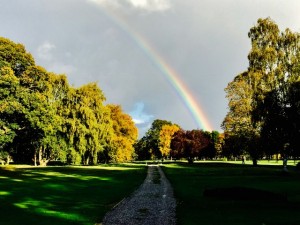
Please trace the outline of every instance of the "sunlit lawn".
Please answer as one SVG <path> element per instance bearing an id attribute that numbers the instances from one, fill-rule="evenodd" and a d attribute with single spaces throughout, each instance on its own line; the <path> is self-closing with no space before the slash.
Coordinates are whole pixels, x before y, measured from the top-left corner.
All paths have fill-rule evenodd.
<path id="1" fill-rule="evenodd" d="M 282 170 L 282 166 L 260 166 L 255 168 L 250 165 L 243 165 L 224 163 L 211 163 L 197 163 L 190 165 L 186 163 L 170 164 L 166 164 L 163 168 L 174 189 L 175 195 L 178 201 L 177 212 L 178 224 L 186 224 L 191 225 L 195 224 L 208 225 L 249 225 L 300 225 L 300 173 L 295 171 L 295 167 L 289 166 L 289 173 L 285 174 Z M 282 202 L 274 200 L 262 200 L 258 199 L 242 200 L 236 200 L 226 197 L 222 198 L 218 197 L 205 197 L 203 193 L 205 189 L 210 190 L 214 188 L 230 188 L 232 187 L 245 187 L 268 191 L 287 197 L 287 202 Z"/>
<path id="2" fill-rule="evenodd" d="M 95 224 L 95 222 L 101 222 L 104 215 L 109 210 L 118 202 L 123 198 L 127 196 L 139 186 L 143 181 L 146 175 L 146 167 L 141 165 L 127 164 L 127 165 L 87 167 L 51 167 L 39 168 L 29 167 L 25 168 L 7 167 L 0 167 L 0 224 L 7 225 L 55 225 L 76 225 Z"/>

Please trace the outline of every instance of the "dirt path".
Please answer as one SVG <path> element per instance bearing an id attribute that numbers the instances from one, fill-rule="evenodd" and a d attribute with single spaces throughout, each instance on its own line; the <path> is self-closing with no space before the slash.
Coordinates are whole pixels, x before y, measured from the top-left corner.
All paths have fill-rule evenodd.
<path id="1" fill-rule="evenodd" d="M 148 165 L 148 173 L 146 178 L 143 184 L 129 197 L 124 200 L 120 203 L 111 211 L 106 214 L 103 221 L 102 225 L 172 225 L 176 224 L 175 214 L 176 202 L 173 196 L 173 191 L 171 186 L 160 167 L 155 165 Z"/>

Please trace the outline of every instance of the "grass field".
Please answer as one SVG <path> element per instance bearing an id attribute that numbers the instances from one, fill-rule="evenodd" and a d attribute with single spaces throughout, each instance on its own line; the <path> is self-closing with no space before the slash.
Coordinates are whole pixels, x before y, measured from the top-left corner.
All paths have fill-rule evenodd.
<path id="1" fill-rule="evenodd" d="M 273 165 L 254 167 L 247 165 L 224 163 L 202 163 L 190 165 L 186 163 L 169 164 L 165 164 L 163 168 L 168 178 L 173 186 L 178 203 L 177 210 L 178 224 L 187 225 L 199 224 L 204 225 L 280 225 L 300 225 L 300 173 L 295 171 L 295 167 L 289 166 L 289 173 L 285 174 L 282 170 L 282 166 L 271 166 Z M 287 201 L 280 201 L 276 198 L 272 199 L 264 200 L 254 197 L 252 198 L 250 192 L 242 193 L 250 198 L 246 199 L 234 198 L 239 193 L 225 193 L 233 187 L 248 188 L 262 190 L 287 198 Z M 219 187 L 224 193 L 224 197 L 208 197 L 203 195 L 205 190 L 211 190 Z"/>
<path id="2" fill-rule="evenodd" d="M 127 164 L 128 165 L 110 166 L 84 167 L 47 167 L 41 168 L 27 167 L 23 168 L 17 167 L 0 167 L 0 225 L 33 225 L 37 224 L 42 225 L 91 225 L 101 221 L 105 213 L 111 209 L 118 201 L 127 196 L 139 186 L 143 181 L 146 175 L 146 167 L 141 165 Z"/>

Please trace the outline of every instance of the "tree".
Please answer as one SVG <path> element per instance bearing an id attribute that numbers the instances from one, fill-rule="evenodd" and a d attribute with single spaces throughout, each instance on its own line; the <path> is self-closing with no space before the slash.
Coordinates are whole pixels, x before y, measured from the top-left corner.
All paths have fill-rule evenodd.
<path id="1" fill-rule="evenodd" d="M 186 132 L 182 129 L 181 129 L 174 133 L 171 142 L 171 150 L 170 154 L 172 158 L 179 159 L 185 156 L 186 137 Z"/>
<path id="2" fill-rule="evenodd" d="M 16 93 L 19 87 L 19 79 L 14 76 L 13 70 L 9 67 L 4 67 L 0 68 L 0 135 L 0 149 L 3 149 L 5 145 L 12 142 L 16 135 L 17 130 L 19 129 L 19 125 L 17 122 L 17 115 L 21 113 L 23 107 L 19 103 L 17 98 Z"/>
<path id="3" fill-rule="evenodd" d="M 199 155 L 200 158 L 206 158 L 213 159 L 217 154 L 218 148 L 220 148 L 220 136 L 218 131 L 214 131 L 210 132 L 206 131 L 205 133 L 204 131 L 204 140 L 202 140 L 202 144 L 203 142 L 205 143 L 206 141 L 206 147 L 203 148 Z"/>
<path id="4" fill-rule="evenodd" d="M 18 77 L 30 66 L 34 66 L 35 64 L 34 60 L 31 54 L 26 52 L 26 51 L 25 47 L 21 44 L 17 44 L 13 42 L 8 39 L 1 37 L 0 38 L 0 67 L 6 66 L 11 68 L 14 72 L 15 76 Z"/>
<path id="5" fill-rule="evenodd" d="M 173 124 L 169 121 L 157 119 L 153 121 L 153 122 L 150 129 L 146 132 L 145 136 L 138 141 L 140 142 L 134 146 L 139 148 L 135 150 L 138 154 L 138 158 L 140 159 L 161 158 L 162 154 L 159 147 L 160 137 L 160 132 L 163 126 L 166 125 L 171 125 Z M 143 158 L 146 156 L 147 158 Z"/>
<path id="6" fill-rule="evenodd" d="M 172 156 L 174 156 L 177 158 L 182 158 L 182 157 L 186 158 L 190 162 L 188 163 L 193 163 L 195 159 L 195 158 L 204 157 L 209 157 L 210 151 L 209 147 L 212 142 L 211 143 L 211 138 L 209 133 L 202 130 L 196 130 L 186 131 L 180 130 L 175 133 L 171 143 L 172 151 Z"/>
<path id="7" fill-rule="evenodd" d="M 168 157 L 170 154 L 171 148 L 171 141 L 173 136 L 175 132 L 176 132 L 181 128 L 177 125 L 163 125 L 160 131 L 159 136 L 159 149 L 163 158 L 166 157 Z"/>
<path id="8" fill-rule="evenodd" d="M 293 154 L 290 148 L 285 146 L 291 146 L 293 135 L 290 131 L 293 130 L 299 134 L 299 127 L 294 130 L 295 126 L 292 125 L 294 120 L 299 120 L 299 114 L 298 119 L 293 116 L 291 118 L 289 113 L 292 105 L 294 105 L 293 100 L 289 99 L 289 93 L 296 80 L 299 79 L 300 47 L 300 34 L 291 32 L 288 28 L 283 32 L 279 31 L 278 26 L 270 19 L 258 19 L 258 24 L 251 29 L 249 33 L 252 44 L 252 52 L 256 52 L 256 54 L 249 54 L 249 60 L 251 74 L 259 74 L 260 79 L 258 79 L 257 85 L 254 89 L 254 94 L 253 98 L 254 108 L 252 112 L 253 121 L 261 125 L 261 142 L 265 149 L 275 149 L 267 152 L 270 153 L 280 153 L 285 156 Z"/>
<path id="9" fill-rule="evenodd" d="M 293 152 L 289 146 L 293 141 L 293 135 L 295 133 L 299 133 L 299 126 L 291 121 L 299 120 L 299 114 L 295 113 L 290 114 L 292 106 L 297 105 L 297 99 L 289 97 L 295 83 L 299 78 L 299 71 L 300 55 L 299 51 L 300 45 L 300 37 L 298 33 L 292 33 L 288 28 L 284 32 L 280 32 L 279 27 L 269 18 L 264 19 L 259 19 L 256 25 L 250 29 L 248 36 L 251 40 L 251 49 L 248 56 L 249 64 L 247 71 L 237 76 L 228 86 L 226 90 L 229 101 L 229 111 L 223 122 L 223 127 L 225 130 L 225 143 L 231 145 L 232 149 L 240 149 L 240 152 L 247 152 L 252 156 L 254 164 L 256 164 L 257 158 L 265 154 L 281 153 L 287 155 Z M 290 132 L 293 129 L 293 134 Z"/>
<path id="10" fill-rule="evenodd" d="M 16 162 L 30 162 L 32 158 L 35 158 L 38 153 L 40 164 L 44 164 L 42 157 L 42 151 L 49 153 L 50 146 L 54 141 L 45 141 L 51 136 L 56 137 L 55 131 L 56 129 L 56 116 L 53 105 L 49 99 L 51 95 L 51 83 L 49 82 L 50 74 L 42 68 L 34 65 L 34 61 L 31 55 L 27 53 L 23 45 L 14 43 L 5 38 L 0 38 L 0 60 L 1 74 L 0 81 L 2 95 L 0 100 L 2 105 L 0 113 L 1 114 L 0 125 L 3 129 L 4 136 L 1 138 L 2 148 L 9 152 L 9 154 L 13 155 Z M 53 153 L 52 149 L 50 152 Z"/>
<path id="11" fill-rule="evenodd" d="M 10 155 L 16 163 L 29 163 L 33 161 L 35 165 L 45 165 L 51 160 L 66 160 L 73 165 L 81 163 L 88 165 L 108 160 L 105 150 L 110 149 L 109 157 L 115 161 L 124 161 L 131 160 L 133 156 L 133 145 L 137 137 L 137 130 L 130 116 L 122 112 L 121 107 L 112 105 L 104 106 L 105 96 L 96 83 L 89 83 L 78 88 L 71 87 L 68 83 L 66 76 L 47 72 L 44 68 L 36 65 L 32 56 L 25 49 L 23 45 L 14 43 L 8 39 L 0 38 L 0 159 L 7 158 L 8 163 Z"/>
<path id="12" fill-rule="evenodd" d="M 36 165 L 36 156 L 38 156 L 39 165 L 45 166 L 50 160 L 59 156 L 63 159 L 64 151 L 62 143 L 58 135 L 61 123 L 61 119 L 57 113 L 58 104 L 53 95 L 53 84 L 51 81 L 52 74 L 48 73 L 44 68 L 37 66 L 30 66 L 20 77 L 20 83 L 27 93 L 26 98 L 22 98 L 20 99 L 25 108 L 24 113 L 29 122 L 30 126 L 28 126 L 28 132 L 31 138 L 30 141 L 33 145 L 34 151 L 34 161 Z"/>
<path id="13" fill-rule="evenodd" d="M 134 156 L 134 148 L 133 146 L 137 139 L 138 131 L 131 117 L 127 114 L 123 112 L 121 106 L 117 105 L 111 105 L 106 106 L 110 109 L 110 113 L 113 125 L 113 131 L 112 142 L 110 146 L 108 146 L 108 157 L 111 161 L 116 162 L 124 162 L 133 160 Z"/>
<path id="14" fill-rule="evenodd" d="M 110 138 L 112 131 L 112 122 L 111 122 L 109 109 L 102 104 L 105 98 L 102 92 L 96 83 L 90 83 L 76 89 L 71 88 L 64 102 L 66 107 L 64 113 L 67 138 L 69 141 L 69 145 L 75 148 L 68 153 L 76 155 L 73 156 L 69 156 L 69 159 L 74 158 L 78 158 L 77 153 L 81 156 L 83 164 L 87 165 L 92 164 L 96 164 L 98 161 L 98 154 L 103 151 Z"/>
<path id="15" fill-rule="evenodd" d="M 229 156 L 231 155 L 235 157 L 246 153 L 246 152 L 250 154 L 253 160 L 253 163 L 256 164 L 259 156 L 258 146 L 254 146 L 254 140 L 257 140 L 260 134 L 259 131 L 259 127 L 255 122 L 254 124 L 252 119 L 253 103 L 253 90 L 248 72 L 244 72 L 235 77 L 233 81 L 229 83 L 225 90 L 227 94 L 226 96 L 229 101 L 229 111 L 226 116 L 222 124 L 222 126 L 225 132 L 225 138 L 224 155 Z"/>

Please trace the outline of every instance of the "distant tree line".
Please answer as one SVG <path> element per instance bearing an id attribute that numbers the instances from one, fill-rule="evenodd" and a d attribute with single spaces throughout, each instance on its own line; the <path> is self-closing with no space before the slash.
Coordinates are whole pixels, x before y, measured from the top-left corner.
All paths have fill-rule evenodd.
<path id="1" fill-rule="evenodd" d="M 292 32 L 289 28 L 281 32 L 276 23 L 269 18 L 264 19 L 258 19 L 257 24 L 251 28 L 248 34 L 251 41 L 251 48 L 248 55 L 249 65 L 246 71 L 236 76 L 228 85 L 225 90 L 229 101 L 229 110 L 222 124 L 225 134 L 225 143 L 223 151 L 224 155 L 230 156 L 249 155 L 252 159 L 255 166 L 257 164 L 257 160 L 263 157 L 270 158 L 274 155 L 280 154 L 282 158 L 299 157 L 300 153 L 300 47 L 300 34 Z"/>
<path id="2" fill-rule="evenodd" d="M 136 143 L 135 147 L 137 155 L 139 160 L 156 159 L 175 159 L 187 159 L 191 163 L 196 159 L 212 159 L 220 156 L 221 152 L 222 142 L 222 136 L 216 131 L 211 132 L 200 130 L 183 130 L 177 125 L 169 121 L 156 119 L 153 123 L 151 127 L 141 139 Z"/>
<path id="3" fill-rule="evenodd" d="M 51 160 L 60 160 L 72 164 L 81 164 L 88 165 L 100 162 L 122 162 L 132 160 L 135 155 L 133 145 L 137 139 L 137 129 L 131 117 L 123 112 L 119 105 L 104 105 L 105 97 L 102 91 L 96 83 L 89 83 L 78 88 L 70 86 L 65 75 L 58 75 L 47 71 L 36 64 L 31 54 L 27 52 L 22 44 L 17 44 L 5 38 L 0 38 L 0 160 L 9 162 L 12 158 L 15 163 L 26 163 L 38 165 L 45 165 Z"/>

